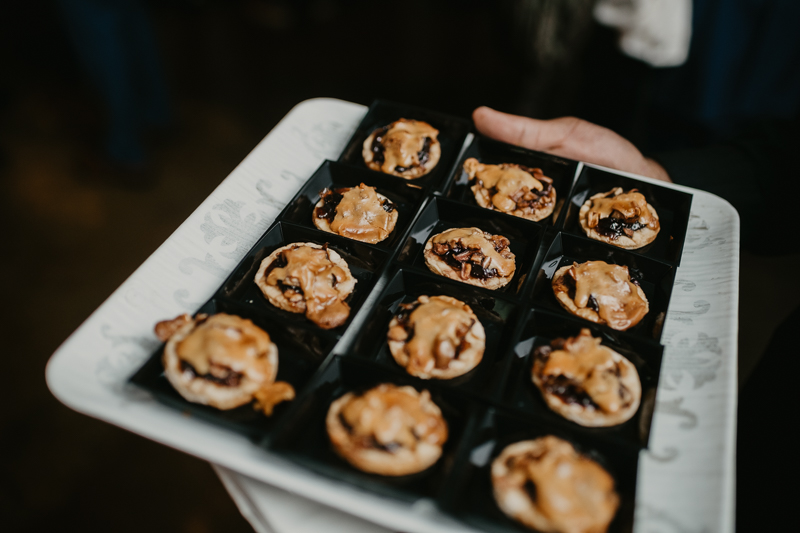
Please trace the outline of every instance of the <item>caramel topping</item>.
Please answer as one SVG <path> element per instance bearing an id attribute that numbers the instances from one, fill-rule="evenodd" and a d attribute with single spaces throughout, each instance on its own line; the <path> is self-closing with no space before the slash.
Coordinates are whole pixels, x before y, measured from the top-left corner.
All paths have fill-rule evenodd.
<path id="1" fill-rule="evenodd" d="M 319 249 L 306 246 L 299 246 L 282 252 L 279 257 L 285 265 L 273 268 L 266 277 L 266 284 L 285 288 L 284 295 L 290 301 L 305 300 L 307 317 L 322 327 L 335 327 L 345 322 L 349 315 L 350 308 L 341 298 L 335 287 L 337 283 L 346 279 L 345 271 L 331 261 L 326 248 Z"/>
<path id="2" fill-rule="evenodd" d="M 407 368 L 411 374 L 428 373 L 434 368 L 447 368 L 452 360 L 458 357 L 459 353 L 468 348 L 469 344 L 465 339 L 466 334 L 472 327 L 476 320 L 469 307 L 453 298 L 440 296 L 422 296 L 417 300 L 421 303 L 413 310 L 404 326 L 393 327 L 388 334 L 390 340 L 406 340 L 410 334 L 411 338 L 405 345 L 405 350 L 409 356 Z"/>
<path id="3" fill-rule="evenodd" d="M 618 187 L 601 196 L 593 198 L 590 210 L 587 214 L 587 223 L 590 228 L 595 228 L 601 219 L 609 217 L 618 218 L 629 224 L 637 222 L 643 226 L 647 226 L 654 230 L 658 229 L 659 225 L 658 220 L 652 216 L 645 197 L 635 189 L 623 194 L 623 189 Z"/>
<path id="4" fill-rule="evenodd" d="M 432 251 L 441 256 L 454 249 L 463 249 L 464 251 L 452 256 L 457 261 L 462 264 L 462 276 L 465 280 L 475 269 L 472 263 L 481 267 L 482 272 L 497 271 L 494 275 L 505 277 L 512 275 L 515 270 L 515 257 L 509 247 L 509 241 L 501 236 L 494 236 L 477 228 L 456 228 L 440 233 L 432 238 Z"/>
<path id="5" fill-rule="evenodd" d="M 292 401 L 295 397 L 295 391 L 291 384 L 284 382 L 273 382 L 265 385 L 253 394 L 256 401 L 254 407 L 268 416 L 272 415 L 275 405 L 285 401 Z"/>
<path id="6" fill-rule="evenodd" d="M 352 436 L 358 438 L 365 447 L 377 447 L 389 451 L 402 447 L 415 450 L 418 442 L 424 442 L 434 445 L 442 445 L 447 438 L 447 426 L 437 406 L 432 402 L 428 391 L 418 392 L 410 387 L 399 387 L 389 384 L 381 384 L 360 396 L 356 396 L 341 409 L 340 418 Z"/>
<path id="7" fill-rule="evenodd" d="M 590 303 L 590 298 L 594 301 L 598 315 L 614 329 L 626 329 L 632 324 L 638 323 L 648 310 L 648 302 L 639 295 L 638 287 L 632 282 L 627 266 L 608 264 L 602 261 L 590 261 L 580 264 L 574 264 L 565 275 L 571 276 L 575 281 L 576 286 L 574 300 L 575 305 L 580 308 L 586 308 Z"/>
<path id="8" fill-rule="evenodd" d="M 554 526 L 553 531 L 601 531 L 595 527 L 598 522 L 608 524 L 613 516 L 618 501 L 614 491 L 614 480 L 598 463 L 578 453 L 570 443 L 553 436 L 547 436 L 533 441 L 537 445 L 525 453 L 508 458 L 509 477 L 515 485 L 525 486 L 527 481 L 535 487 L 535 504 L 541 513 L 549 519 Z"/>
<path id="9" fill-rule="evenodd" d="M 530 191 L 542 192 L 546 188 L 542 181 L 549 181 L 538 168 L 527 169 L 515 164 L 505 164 L 495 165 L 479 163 L 476 158 L 469 158 L 464 163 L 464 168 L 470 177 L 478 180 L 480 186 L 491 191 L 491 203 L 498 211 L 511 212 L 520 207 L 520 203 L 525 204 L 538 199 L 538 195 Z"/>
<path id="10" fill-rule="evenodd" d="M 188 336 L 177 344 L 176 351 L 179 358 L 192 366 L 197 375 L 205 375 L 222 369 L 226 371 L 241 373 L 246 371 L 251 375 L 254 370 L 252 362 L 262 360 L 266 364 L 266 356 L 272 343 L 268 334 L 249 320 L 221 313 L 212 316 L 195 327 Z"/>
<path id="11" fill-rule="evenodd" d="M 421 165 L 420 154 L 426 144 L 425 138 L 436 140 L 439 132 L 426 122 L 402 119 L 393 123 L 383 135 L 381 143 L 384 148 L 383 154 L 384 160 L 381 166 L 381 170 L 386 173 L 392 173 L 398 166 L 405 170 Z"/>
<path id="12" fill-rule="evenodd" d="M 161 341 L 166 342 L 171 336 L 185 325 L 192 321 L 191 315 L 184 314 L 172 319 L 158 322 L 155 327 L 155 334 Z M 201 316 L 205 317 L 205 315 L 199 315 L 198 318 Z"/>
<path id="13" fill-rule="evenodd" d="M 562 349 L 551 351 L 542 370 L 542 378 L 563 376 L 576 383 L 591 397 L 592 401 L 604 411 L 610 413 L 616 412 L 630 403 L 630 395 L 620 382 L 629 372 L 628 366 L 615 363 L 610 349 L 601 345 L 601 339 L 593 337 L 589 329 L 582 329 L 578 336 L 565 339 Z"/>
<path id="14" fill-rule="evenodd" d="M 378 243 L 387 237 L 391 231 L 391 220 L 390 213 L 385 210 L 382 202 L 373 187 L 369 187 L 362 183 L 357 187 L 353 187 L 343 193 L 342 198 L 336 209 L 336 215 L 330 226 L 332 231 L 340 235 L 371 243 Z"/>

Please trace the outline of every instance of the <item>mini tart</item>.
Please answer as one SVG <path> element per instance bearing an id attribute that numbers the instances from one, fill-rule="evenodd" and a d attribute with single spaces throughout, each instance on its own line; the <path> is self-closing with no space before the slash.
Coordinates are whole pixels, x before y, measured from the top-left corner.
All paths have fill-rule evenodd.
<path id="1" fill-rule="evenodd" d="M 584 231 L 590 238 L 626 249 L 638 249 L 651 243 L 657 236 L 660 229 L 658 213 L 635 188 L 625 194 L 620 186 L 607 192 L 594 195 L 585 202 L 579 211 L 579 222 Z"/>
<path id="2" fill-rule="evenodd" d="M 373 131 L 364 142 L 362 154 L 366 164 L 370 169 L 408 179 L 418 178 L 430 172 L 437 164 L 441 155 L 441 147 L 437 139 L 439 131 L 426 122 L 401 118 L 397 121 Z"/>
<path id="3" fill-rule="evenodd" d="M 473 227 L 451 229 L 433 236 L 427 242 L 424 249 L 424 260 L 429 269 L 435 273 L 457 281 L 494 290 L 504 286 L 512 279 L 515 271 L 515 255 L 511 252 L 509 240 L 500 235 L 496 236 Z"/>
<path id="4" fill-rule="evenodd" d="M 363 471 L 388 476 L 401 476 L 420 472 L 432 466 L 442 454 L 442 447 L 448 438 L 448 428 L 440 409 L 431 399 L 428 391 L 419 392 L 411 386 L 398 387 L 392 384 L 382 384 L 361 394 L 348 393 L 331 403 L 326 419 L 327 432 L 336 452 L 355 467 Z"/>
<path id="5" fill-rule="evenodd" d="M 591 261 L 580 264 L 574 263 L 570 266 L 565 266 L 557 270 L 552 280 L 552 288 L 559 303 L 572 314 L 599 324 L 607 325 L 615 330 L 624 331 L 638 324 L 649 310 L 649 304 L 643 291 L 636 280 L 631 277 L 626 266 L 609 264 L 602 261 Z"/>
<path id="6" fill-rule="evenodd" d="M 556 192 L 551 178 L 545 176 L 540 168 L 531 168 L 516 164 L 506 163 L 498 165 L 482 164 L 475 158 L 469 158 L 464 163 L 463 167 L 469 178 L 476 202 L 482 207 L 502 212 L 535 221 L 541 220 L 551 215 L 556 205 Z"/>
<path id="7" fill-rule="evenodd" d="M 532 371 L 532 381 L 540 390 L 546 402 L 551 409 L 567 419 L 586 427 L 604 427 L 620 424 L 630 419 L 638 409 L 642 393 L 640 380 L 635 366 L 620 354 L 601 344 L 601 339 L 592 337 L 590 330 L 583 328 L 578 336 L 565 339 L 555 339 L 551 344 L 538 347 L 534 352 L 534 361 Z"/>
<path id="8" fill-rule="evenodd" d="M 278 365 L 278 350 L 267 333 L 249 320 L 233 315 L 220 313 L 210 316 L 201 313 L 194 319 L 185 314 L 172 320 L 159 322 L 156 326 L 156 334 L 166 343 L 162 359 L 166 377 L 175 389 L 188 401 L 207 405 L 223 410 L 229 410 L 257 400 L 256 406 L 270 416 L 275 404 L 294 398 L 294 390 L 289 383 L 275 381 Z"/>
<path id="9" fill-rule="evenodd" d="M 570 443 L 554 436 L 549 435 L 537 439 L 517 442 L 506 447 L 492 463 L 491 474 L 494 496 L 499 507 L 506 515 L 530 528 L 549 533 L 604 533 L 613 519 L 619 505 L 613 477 L 595 461 L 577 452 Z"/>
<path id="10" fill-rule="evenodd" d="M 320 200 L 316 205 L 312 216 L 315 226 L 324 231 L 340 235 L 352 239 L 373 244 L 383 241 L 390 235 L 396 224 L 398 217 L 398 212 L 394 204 L 386 197 L 378 193 L 375 189 L 362 183 L 358 187 L 346 188 L 341 188 L 333 190 L 325 189 L 320 193 Z"/>
<path id="11" fill-rule="evenodd" d="M 396 362 L 405 368 L 408 373 L 423 379 L 450 379 L 467 373 L 481 362 L 485 348 L 485 330 L 469 306 L 460 300 L 447 296 L 420 296 L 416 301 L 409 304 L 402 304 L 398 313 L 390 322 L 387 336 L 389 348 Z"/>
<path id="12" fill-rule="evenodd" d="M 323 329 L 335 328 L 345 323 L 349 316 L 350 308 L 345 300 L 353 290 L 357 281 L 352 275 L 346 262 L 334 250 L 312 243 L 294 243 L 277 249 L 263 260 L 255 277 L 255 283 L 273 306 L 294 313 L 305 313 L 307 318 Z"/>

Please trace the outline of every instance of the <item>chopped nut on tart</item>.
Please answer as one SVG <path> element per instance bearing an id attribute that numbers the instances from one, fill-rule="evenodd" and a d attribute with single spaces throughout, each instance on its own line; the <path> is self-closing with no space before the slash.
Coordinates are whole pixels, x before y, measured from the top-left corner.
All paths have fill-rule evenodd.
<path id="1" fill-rule="evenodd" d="M 552 214 L 556 204 L 556 193 L 552 179 L 544 175 L 541 169 L 510 163 L 505 163 L 497 165 L 480 163 L 476 158 L 469 158 L 464 163 L 463 167 L 468 176 L 476 202 L 482 207 L 510 214 L 535 221 L 540 221 Z"/>

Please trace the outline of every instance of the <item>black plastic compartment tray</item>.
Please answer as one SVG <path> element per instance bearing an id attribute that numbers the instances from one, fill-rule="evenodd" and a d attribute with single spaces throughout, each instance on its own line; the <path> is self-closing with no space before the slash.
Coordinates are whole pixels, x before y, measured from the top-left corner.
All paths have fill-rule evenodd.
<path id="1" fill-rule="evenodd" d="M 440 503 L 444 510 L 469 525 L 489 532 L 504 533 L 532 531 L 505 515 L 496 504 L 493 494 L 490 472 L 492 462 L 506 446 L 521 441 L 551 435 L 567 440 L 580 452 L 595 460 L 611 474 L 615 481 L 615 488 L 620 497 L 620 505 L 608 531 L 612 533 L 627 532 L 632 530 L 638 459 L 638 450 L 631 447 L 620 447 L 617 443 L 576 431 L 568 431 L 561 427 L 542 422 L 534 424 L 522 418 L 490 408 L 472 424 L 474 429 L 469 443 L 465 443 L 457 462 Z"/>
<path id="2" fill-rule="evenodd" d="M 335 338 L 321 334 L 319 329 L 296 324 L 286 325 L 270 320 L 250 307 L 220 299 L 212 299 L 199 309 L 198 313 L 214 314 L 221 312 L 252 320 L 254 324 L 266 331 L 278 348 L 279 358 L 277 380 L 289 382 L 299 393 L 331 352 L 335 343 Z M 131 382 L 149 391 L 160 401 L 187 414 L 219 425 L 245 435 L 256 441 L 263 439 L 273 430 L 277 422 L 291 407 L 291 402 L 285 402 L 277 405 L 272 416 L 268 417 L 253 408 L 252 403 L 230 410 L 221 410 L 186 400 L 174 389 L 165 376 L 162 363 L 163 344 L 130 379 Z"/>
<path id="3" fill-rule="evenodd" d="M 463 169 L 464 161 L 469 158 L 476 158 L 480 163 L 489 164 L 514 163 L 533 168 L 541 168 L 545 175 L 553 179 L 553 185 L 556 190 L 556 206 L 552 214 L 539 222 L 557 227 L 562 226 L 563 218 L 559 218 L 569 196 L 578 166 L 578 162 L 531 150 L 493 140 L 480 136 L 476 136 L 460 158 L 450 178 L 443 187 L 443 195 L 448 198 L 466 203 L 470 205 L 478 206 L 469 184 L 467 174 Z"/>
<path id="4" fill-rule="evenodd" d="M 533 423 L 543 420 L 556 425 L 560 424 L 584 431 L 590 435 L 619 440 L 622 444 L 647 448 L 663 351 L 663 347 L 658 344 L 594 325 L 577 318 L 568 318 L 542 310 L 534 310 L 529 313 L 509 354 L 508 379 L 503 388 L 505 392 L 499 404 L 519 412 L 519 416 L 528 416 Z M 533 350 L 558 338 L 575 337 L 583 327 L 590 329 L 594 337 L 601 338 L 603 345 L 610 347 L 635 365 L 642 385 L 641 403 L 635 415 L 625 423 L 611 427 L 585 428 L 560 416 L 548 407 L 539 390 L 532 381 Z"/>
<path id="5" fill-rule="evenodd" d="M 659 341 L 661 337 L 663 323 L 673 288 L 675 268 L 671 265 L 620 249 L 616 249 L 593 240 L 560 232 L 554 239 L 544 256 L 533 286 L 531 301 L 534 306 L 551 310 L 563 316 L 575 318 L 588 325 L 595 323 L 576 317 L 563 308 L 555 297 L 551 284 L 553 276 L 558 269 L 574 262 L 578 263 L 601 260 L 608 263 L 627 266 L 633 277 L 638 279 L 649 303 L 649 311 L 638 324 L 626 331 L 630 335 L 645 339 Z M 616 331 L 606 326 L 600 326 L 608 332 Z"/>
<path id="6" fill-rule="evenodd" d="M 510 249 L 515 255 L 516 269 L 511 281 L 494 292 L 520 297 L 534 265 L 545 227 L 541 224 L 476 206 L 472 206 L 435 196 L 427 204 L 411 229 L 404 245 L 397 257 L 399 263 L 426 271 L 430 271 L 425 263 L 423 255 L 424 246 L 430 237 L 452 228 L 476 227 L 486 232 L 506 237 L 510 242 Z"/>
<path id="7" fill-rule="evenodd" d="M 691 195 L 596 170 L 582 173 L 571 194 L 559 217 L 538 223 L 478 207 L 464 184 L 456 185 L 462 170 L 454 165 L 470 126 L 466 121 L 413 107 L 375 101 L 337 163 L 323 163 L 200 312 L 226 312 L 249 318 L 270 333 L 280 352 L 278 380 L 290 381 L 297 391 L 296 400 L 278 405 L 272 418 L 265 417 L 248 405 L 228 412 L 184 401 L 163 376 L 160 348 L 129 381 L 150 391 L 161 401 L 188 414 L 244 434 L 273 451 L 323 474 L 405 502 L 430 497 L 445 511 L 469 524 L 492 531 L 528 531 L 501 514 L 492 497 L 487 463 L 508 443 L 551 433 L 567 439 L 600 461 L 616 478 L 622 504 L 610 531 L 628 531 L 632 523 L 638 450 L 647 443 L 648 411 L 657 382 L 662 347 L 652 341 L 661 337 L 655 318 L 668 308 L 677 260 L 683 247 Z M 323 420 L 331 401 L 348 390 L 363 390 L 384 381 L 430 390 L 451 428 L 443 459 L 425 472 L 397 479 L 362 473 L 337 456 L 330 446 Z M 554 336 L 573 335 L 586 326 L 638 366 L 644 387 L 643 407 L 631 422 L 601 432 L 578 426 L 549 411 L 530 380 L 530 349 Z M 398 305 L 422 294 L 448 294 L 469 303 L 487 330 L 487 352 L 477 369 L 456 380 L 420 380 L 409 375 L 391 359 L 385 339 L 387 325 Z M 252 280 L 262 259 L 276 248 L 294 242 L 327 243 L 344 257 L 358 282 L 349 300 L 352 315 L 345 325 L 327 332 L 301 316 L 271 306 Z M 628 265 L 641 280 L 652 309 L 643 323 L 624 334 L 577 318 L 564 311 L 553 296 L 549 278 L 559 265 L 571 261 L 601 260 Z M 654 192 L 653 202 L 678 202 L 674 211 L 655 204 L 662 221 L 662 235 L 673 237 L 661 258 L 657 246 L 633 253 L 571 234 L 570 212 L 577 218 L 578 196 L 607 183 Z M 426 269 L 421 251 L 430 236 L 449 228 L 473 226 L 508 237 L 518 262 L 514 279 L 504 288 L 494 292 L 439 276 Z M 310 215 L 322 187 L 359 185 L 362 181 L 398 203 L 402 212 L 393 236 L 378 245 L 368 245 L 315 229 Z M 443 154 L 437 169 L 422 179 L 408 180 L 368 170 L 361 159 L 361 145 L 370 131 L 400 118 L 425 119 L 440 130 Z M 480 138 L 468 147 L 489 158 L 505 150 L 544 160 L 522 159 L 511 161 L 542 168 L 555 179 L 560 163 L 553 157 L 553 170 L 544 163 L 550 156 L 525 151 Z M 331 353 L 357 314 L 366 318 L 343 356 Z M 368 310 L 363 306 L 382 275 L 387 281 Z M 569 169 L 562 173 L 569 189 Z M 575 161 L 565 165 L 574 172 Z"/>
<path id="8" fill-rule="evenodd" d="M 473 407 L 473 401 L 457 392 L 440 387 L 437 383 L 420 383 L 409 376 L 388 370 L 377 364 L 359 358 L 335 357 L 315 379 L 306 394 L 297 400 L 290 417 L 286 417 L 284 422 L 268 444 L 270 449 L 323 475 L 350 483 L 365 490 L 409 502 L 422 498 L 435 498 L 439 496 L 451 468 Z M 417 389 L 430 391 L 432 400 L 439 406 L 448 426 L 448 438 L 443 448 L 443 455 L 433 466 L 419 473 L 398 477 L 382 476 L 364 472 L 352 466 L 334 452 L 327 433 L 325 419 L 331 403 L 348 392 L 363 392 L 382 383 L 391 383 L 401 386 L 410 385 Z"/>
<path id="9" fill-rule="evenodd" d="M 398 218 L 394 231 L 383 241 L 373 245 L 391 253 L 402 239 L 415 216 L 424 197 L 422 191 L 406 180 L 399 180 L 395 177 L 348 165 L 327 160 L 316 171 L 280 215 L 280 220 L 288 222 L 310 229 L 317 229 L 313 221 L 315 207 L 320 198 L 320 193 L 324 188 L 333 189 L 348 187 L 356 187 L 362 183 L 376 188 L 377 192 L 385 196 L 393 202 L 398 212 Z"/>
<path id="10" fill-rule="evenodd" d="M 425 121 L 439 131 L 438 140 L 441 147 L 441 157 L 437 164 L 427 175 L 411 180 L 370 170 L 397 180 L 406 181 L 427 191 L 438 188 L 450 174 L 451 169 L 463 147 L 464 141 L 471 128 L 469 121 L 426 109 L 383 100 L 376 100 L 371 105 L 368 112 L 347 144 L 338 161 L 361 168 L 367 168 L 362 155 L 363 143 L 374 130 L 385 126 L 402 118 Z"/>
<path id="11" fill-rule="evenodd" d="M 387 264 L 389 253 L 376 247 L 315 229 L 311 229 L 282 222 L 276 224 L 255 244 L 214 296 L 240 302 L 275 321 L 287 325 L 303 324 L 324 331 L 305 318 L 304 314 L 285 311 L 273 306 L 266 298 L 254 282 L 255 275 L 263 259 L 276 249 L 289 244 L 310 242 L 322 245 L 328 244 L 330 248 L 340 254 L 347 263 L 352 274 L 357 280 L 354 290 L 346 300 L 351 308 L 350 316 L 344 325 L 327 331 L 330 335 L 341 336 L 360 309 Z"/>
<path id="12" fill-rule="evenodd" d="M 507 360 L 504 356 L 512 338 L 519 314 L 516 303 L 492 291 L 470 286 L 429 273 L 404 270 L 398 270 L 381 292 L 369 317 L 363 326 L 350 352 L 354 356 L 361 357 L 374 361 L 387 368 L 405 373 L 405 369 L 396 363 L 389 350 L 386 337 L 389 323 L 396 313 L 400 304 L 413 302 L 421 295 L 433 296 L 442 295 L 454 297 L 469 305 L 481 323 L 486 333 L 486 341 L 483 359 L 475 368 L 466 374 L 453 379 L 442 380 L 411 378 L 421 386 L 432 381 L 446 388 L 450 388 L 493 400 L 499 395 Z"/>
<path id="13" fill-rule="evenodd" d="M 685 240 L 693 195 L 684 192 L 637 180 L 591 167 L 584 167 L 574 185 L 569 202 L 566 207 L 563 227 L 565 232 L 586 237 L 585 233 L 581 227 L 578 218 L 580 208 L 592 195 L 609 191 L 616 187 L 622 187 L 626 192 L 632 189 L 638 189 L 656 210 L 659 216 L 660 230 L 655 240 L 645 247 L 630 252 L 679 265 Z M 610 248 L 621 249 L 609 244 L 601 243 Z"/>

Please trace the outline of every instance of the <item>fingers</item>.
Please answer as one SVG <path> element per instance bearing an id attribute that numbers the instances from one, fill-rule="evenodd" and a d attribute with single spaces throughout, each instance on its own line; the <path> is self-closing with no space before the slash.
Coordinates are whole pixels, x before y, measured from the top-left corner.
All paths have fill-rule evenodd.
<path id="1" fill-rule="evenodd" d="M 473 113 L 473 119 L 479 132 L 489 137 L 512 144 L 539 151 L 554 151 L 562 147 L 565 141 L 579 124 L 579 119 L 568 117 L 552 120 L 540 120 L 503 113 L 484 106 L 476 109 Z"/>
<path id="2" fill-rule="evenodd" d="M 507 114 L 485 107 L 479 107 L 473 113 L 473 118 L 476 128 L 481 134 L 504 142 L 570 159 L 577 160 L 653 177 L 657 179 L 670 181 L 666 171 L 653 161 L 646 159 L 632 143 L 609 129 L 574 117 L 563 117 L 550 120 L 541 120 Z"/>

